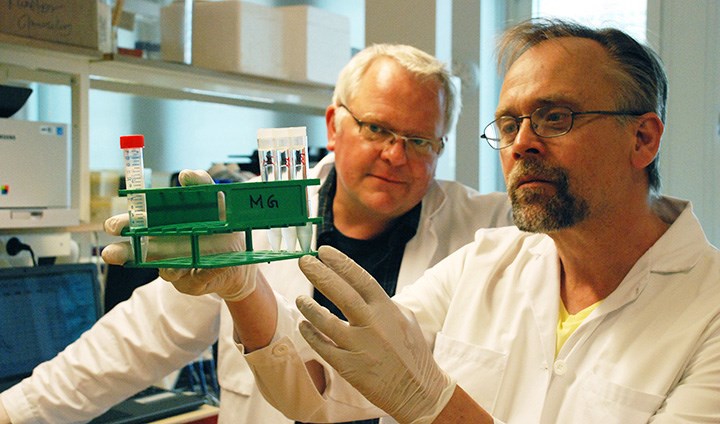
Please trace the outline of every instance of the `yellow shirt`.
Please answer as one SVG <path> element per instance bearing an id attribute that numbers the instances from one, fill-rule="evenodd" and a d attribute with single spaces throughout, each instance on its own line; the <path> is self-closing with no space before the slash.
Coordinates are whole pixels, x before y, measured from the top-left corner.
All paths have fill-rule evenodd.
<path id="1" fill-rule="evenodd" d="M 562 300 L 559 301 L 559 314 L 557 330 L 556 347 L 556 355 L 570 336 L 580 325 L 587 317 L 602 301 L 599 301 L 593 304 L 573 315 L 569 314 Z"/>

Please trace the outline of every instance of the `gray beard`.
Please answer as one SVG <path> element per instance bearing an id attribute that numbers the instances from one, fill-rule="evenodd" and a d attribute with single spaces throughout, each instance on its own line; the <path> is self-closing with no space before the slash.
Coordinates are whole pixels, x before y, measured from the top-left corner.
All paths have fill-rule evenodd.
<path id="1" fill-rule="evenodd" d="M 573 195 L 570 191 L 567 171 L 558 167 L 548 167 L 542 164 L 539 160 L 531 158 L 518 162 L 510 175 L 508 184 L 514 222 L 520 230 L 538 233 L 547 233 L 571 227 L 582 221 L 588 216 L 589 208 L 586 201 Z M 555 183 L 556 193 L 549 195 L 542 189 L 535 190 L 526 188 L 518 190 L 515 181 L 526 175 L 534 175 Z"/>

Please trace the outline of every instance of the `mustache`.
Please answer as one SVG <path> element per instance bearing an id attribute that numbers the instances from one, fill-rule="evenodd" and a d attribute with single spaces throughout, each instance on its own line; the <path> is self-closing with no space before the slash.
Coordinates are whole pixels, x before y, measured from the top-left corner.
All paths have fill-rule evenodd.
<path id="1" fill-rule="evenodd" d="M 550 166 L 543 164 L 538 158 L 530 157 L 517 162 L 508 176 L 508 192 L 514 191 L 523 183 L 532 180 L 540 180 L 562 185 L 567 185 L 568 178 L 566 170 L 562 168 Z"/>

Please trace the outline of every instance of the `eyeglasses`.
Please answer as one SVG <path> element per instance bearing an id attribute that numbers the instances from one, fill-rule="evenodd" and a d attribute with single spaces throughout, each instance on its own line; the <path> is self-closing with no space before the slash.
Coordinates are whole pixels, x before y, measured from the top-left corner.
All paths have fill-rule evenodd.
<path id="1" fill-rule="evenodd" d="M 486 126 L 483 133 L 480 137 L 486 140 L 491 147 L 498 150 L 508 147 L 513 144 L 523 120 L 529 119 L 533 133 L 537 136 L 547 138 L 557 137 L 567 134 L 573 127 L 575 116 L 594 114 L 613 116 L 639 116 L 644 113 L 625 111 L 594 111 L 574 112 L 569 107 L 548 105 L 538 108 L 529 115 L 516 117 L 510 116 L 501 116 Z"/>
<path id="2" fill-rule="evenodd" d="M 397 140 L 403 140 L 406 153 L 410 156 L 421 158 L 426 158 L 440 153 L 444 146 L 445 141 L 445 137 L 438 139 L 430 139 L 412 136 L 404 136 L 377 124 L 360 120 L 353 113 L 348 107 L 343 104 L 338 105 L 345 109 L 357 124 L 360 136 L 366 141 L 384 149 L 387 143 L 393 144 Z"/>

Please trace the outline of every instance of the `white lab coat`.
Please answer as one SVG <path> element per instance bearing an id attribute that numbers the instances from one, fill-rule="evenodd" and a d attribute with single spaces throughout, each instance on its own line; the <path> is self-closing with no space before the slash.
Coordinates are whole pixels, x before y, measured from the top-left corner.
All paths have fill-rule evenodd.
<path id="1" fill-rule="evenodd" d="M 559 262 L 553 241 L 545 235 L 522 233 L 514 227 L 478 231 L 475 241 L 451 255 L 393 299 L 413 311 L 433 349 L 435 359 L 496 421 L 516 424 L 595 423 L 720 423 L 720 252 L 708 243 L 688 203 L 664 197 L 657 205 L 662 217 L 673 225 L 637 262 L 617 289 L 600 304 L 577 329 L 554 357 L 559 304 Z M 296 334 L 292 334 L 246 357 L 260 378 L 258 383 L 271 399 L 306 421 L 344 421 L 378 413 L 330 368 L 326 370 L 328 385 L 323 397 L 318 395 L 307 378 L 302 364 L 313 354 Z M 296 323 L 285 322 L 277 328 L 290 334 Z"/>
<path id="2" fill-rule="evenodd" d="M 115 307 L 78 341 L 57 357 L 37 368 L 34 376 L 0 395 L 15 424 L 38 422 L 82 422 L 96 416 L 123 398 L 154 382 L 198 356 L 220 336 L 218 374 L 221 387 L 220 423 L 282 423 L 290 421 L 266 402 L 259 393 L 242 355 L 236 348 L 232 339 L 232 320 L 223 303 L 218 297 L 210 295 L 196 297 L 180 294 L 168 283 L 158 279 L 136 290 L 130 300 Z M 477 228 L 506 225 L 510 222 L 509 203 L 504 194 L 482 195 L 455 182 L 438 182 L 433 185 L 424 199 L 417 235 L 407 244 L 399 275 L 398 290 L 416 280 L 423 271 L 472 239 L 472 235 Z M 313 288 L 298 269 L 295 260 L 260 265 L 268 280 L 280 294 L 293 301 L 298 294 L 310 294 Z M 325 179 L 334 162 L 334 155 L 328 155 L 311 171 L 310 178 Z M 267 249 L 267 236 L 258 231 L 253 237 L 255 250 Z M 313 208 L 317 208 L 318 186 L 310 186 L 309 191 Z"/>

